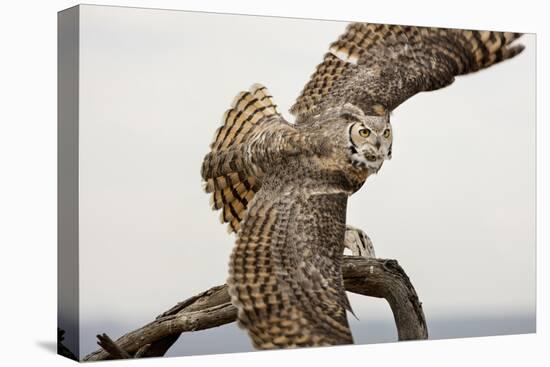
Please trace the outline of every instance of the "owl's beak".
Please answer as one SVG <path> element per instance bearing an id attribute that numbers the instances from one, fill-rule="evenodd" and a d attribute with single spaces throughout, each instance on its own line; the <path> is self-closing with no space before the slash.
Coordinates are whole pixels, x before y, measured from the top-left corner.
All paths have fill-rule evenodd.
<path id="1" fill-rule="evenodd" d="M 379 149 L 379 147 L 378 146 L 376 150 L 372 149 L 370 149 L 366 151 L 363 152 L 365 159 L 369 162 L 376 162 L 380 160 L 383 160 L 384 158 Z"/>
<path id="2" fill-rule="evenodd" d="M 377 150 L 379 150 L 381 146 L 381 141 L 379 137 L 378 138 L 377 136 L 376 141 L 374 145 L 375 146 Z"/>
<path id="3" fill-rule="evenodd" d="M 370 162 L 375 162 L 379 159 L 378 156 L 371 154 L 366 154 L 365 157 L 366 160 Z"/>

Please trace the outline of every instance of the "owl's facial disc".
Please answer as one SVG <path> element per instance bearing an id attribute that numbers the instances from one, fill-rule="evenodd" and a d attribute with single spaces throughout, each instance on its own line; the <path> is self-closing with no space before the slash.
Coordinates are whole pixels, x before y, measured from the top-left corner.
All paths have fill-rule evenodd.
<path id="1" fill-rule="evenodd" d="M 366 116 L 362 119 L 353 119 L 348 126 L 349 151 L 351 163 L 356 167 L 361 167 L 366 168 L 376 173 L 381 167 L 385 159 L 391 159 L 391 151 L 393 136 L 391 126 L 387 117 L 370 116 Z"/>

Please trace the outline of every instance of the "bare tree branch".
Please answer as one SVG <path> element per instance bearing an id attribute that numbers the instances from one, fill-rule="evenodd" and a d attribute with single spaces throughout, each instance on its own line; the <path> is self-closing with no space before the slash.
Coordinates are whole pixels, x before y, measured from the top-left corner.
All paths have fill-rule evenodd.
<path id="1" fill-rule="evenodd" d="M 428 339 L 428 331 L 422 305 L 409 278 L 396 260 L 374 259 L 364 259 L 360 257 L 346 256 L 343 267 L 345 289 L 351 292 L 368 296 L 386 299 L 393 313 L 398 333 L 398 341 Z"/>
<path id="2" fill-rule="evenodd" d="M 179 303 L 159 316 L 152 322 L 126 334 L 113 343 L 116 349 L 111 345 L 102 345 L 103 349 L 98 350 L 86 356 L 84 361 L 93 361 L 111 359 L 158 356 L 164 355 L 177 339 L 181 333 L 212 328 L 236 321 L 237 309 L 231 304 L 226 285 L 221 284 Z M 426 323 L 421 304 L 410 280 L 397 261 L 353 256 L 344 256 L 343 267 L 343 275 L 346 289 L 354 293 L 386 299 L 391 307 L 396 324 L 399 340 L 427 339 L 428 335 Z M 125 351 L 125 358 L 119 351 Z"/>
<path id="3" fill-rule="evenodd" d="M 96 343 L 99 345 L 112 356 L 116 359 L 128 359 L 133 357 L 123 349 L 118 346 L 108 335 L 104 333 L 105 334 L 97 335 L 98 342 Z"/>

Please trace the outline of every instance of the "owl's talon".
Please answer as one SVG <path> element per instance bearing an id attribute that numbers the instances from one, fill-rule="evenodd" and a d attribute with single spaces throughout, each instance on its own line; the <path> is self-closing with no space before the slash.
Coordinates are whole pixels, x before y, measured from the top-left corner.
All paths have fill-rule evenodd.
<path id="1" fill-rule="evenodd" d="M 367 258 L 375 258 L 375 253 L 372 241 L 366 233 L 360 229 L 347 225 L 346 228 L 344 244 L 346 248 L 350 250 L 354 256 L 361 256 Z"/>

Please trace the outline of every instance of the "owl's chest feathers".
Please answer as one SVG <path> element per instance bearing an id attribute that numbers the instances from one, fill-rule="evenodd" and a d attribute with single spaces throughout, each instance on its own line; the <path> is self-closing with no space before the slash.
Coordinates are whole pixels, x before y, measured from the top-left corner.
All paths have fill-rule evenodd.
<path id="1" fill-rule="evenodd" d="M 284 196 L 288 195 L 296 197 L 307 197 L 315 195 L 336 194 L 344 194 L 348 196 L 352 194 L 359 189 L 365 180 L 367 176 L 336 164 L 329 157 L 325 157 L 307 156 L 309 157 L 296 157 L 288 158 L 278 164 L 272 166 L 266 173 L 263 180 L 262 190 L 267 191 L 271 191 L 278 196 Z"/>
<path id="2" fill-rule="evenodd" d="M 351 163 L 348 155 L 337 150 L 332 156 L 327 159 L 322 159 L 320 163 L 321 167 L 328 172 L 332 172 L 336 175 L 339 176 L 341 181 L 345 183 L 346 188 L 350 191 L 350 195 L 360 189 L 370 174 L 369 170 L 363 167 L 357 167 L 352 164 Z"/>

